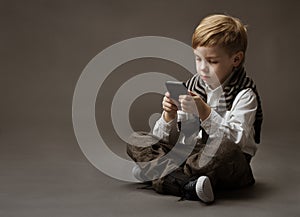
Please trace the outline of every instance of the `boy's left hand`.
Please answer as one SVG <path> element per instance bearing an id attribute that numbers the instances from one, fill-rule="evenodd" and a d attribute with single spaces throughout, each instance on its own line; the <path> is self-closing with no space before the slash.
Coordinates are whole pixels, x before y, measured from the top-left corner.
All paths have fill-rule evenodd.
<path id="1" fill-rule="evenodd" d="M 180 95 L 179 98 L 179 103 L 180 101 L 182 111 L 199 116 L 199 112 L 198 109 L 200 102 L 201 104 L 202 99 L 196 94 L 190 91 L 189 92 L 190 95 Z"/>
<path id="2" fill-rule="evenodd" d="M 200 96 L 193 92 L 189 91 L 189 94 L 191 95 L 180 95 L 179 98 L 179 102 L 181 103 L 181 107 L 182 111 L 193 114 L 200 118 L 202 120 L 206 119 L 209 115 L 211 111 L 211 108 L 204 102 Z"/>

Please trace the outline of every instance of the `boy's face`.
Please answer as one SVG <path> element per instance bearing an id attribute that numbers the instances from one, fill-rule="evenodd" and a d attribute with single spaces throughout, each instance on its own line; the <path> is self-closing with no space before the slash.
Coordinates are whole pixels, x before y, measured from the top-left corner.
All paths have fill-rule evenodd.
<path id="1" fill-rule="evenodd" d="M 244 54 L 241 52 L 231 55 L 228 54 L 225 49 L 219 46 L 205 47 L 200 46 L 193 50 L 195 55 L 196 61 L 196 67 L 197 71 L 200 75 L 201 79 L 206 83 L 213 88 L 217 87 L 225 81 L 229 76 L 233 70 L 233 68 L 239 65 Z"/>

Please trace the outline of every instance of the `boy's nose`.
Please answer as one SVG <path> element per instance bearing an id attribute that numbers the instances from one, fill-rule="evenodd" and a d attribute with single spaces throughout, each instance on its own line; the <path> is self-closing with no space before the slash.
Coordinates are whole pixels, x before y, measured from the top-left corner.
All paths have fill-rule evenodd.
<path id="1" fill-rule="evenodd" d="M 207 62 L 206 61 L 202 61 L 198 64 L 200 64 L 199 67 L 200 70 L 205 73 L 209 73 L 209 66 Z"/>

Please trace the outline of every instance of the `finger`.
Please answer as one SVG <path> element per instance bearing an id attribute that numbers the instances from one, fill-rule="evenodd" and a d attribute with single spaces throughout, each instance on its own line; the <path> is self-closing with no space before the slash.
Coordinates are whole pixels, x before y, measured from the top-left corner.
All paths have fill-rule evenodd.
<path id="1" fill-rule="evenodd" d="M 184 102 L 180 104 L 182 108 L 188 109 L 194 107 L 190 104 L 192 103 L 188 103 Z"/>
<path id="2" fill-rule="evenodd" d="M 183 100 L 187 99 L 188 95 L 180 95 L 179 98 L 179 100 Z"/>
<path id="3" fill-rule="evenodd" d="M 197 94 L 196 93 L 189 90 L 190 91 L 188 91 L 191 96 L 197 96 Z"/>
<path id="4" fill-rule="evenodd" d="M 179 98 L 179 102 L 188 101 L 192 101 L 193 99 L 193 97 L 189 95 L 180 95 Z"/>
<path id="5" fill-rule="evenodd" d="M 163 104 L 163 108 L 165 108 L 173 110 L 177 110 L 177 106 L 171 103 L 165 102 Z"/>
<path id="6" fill-rule="evenodd" d="M 195 109 L 192 107 L 188 105 L 181 105 L 182 110 L 185 112 L 194 114 L 195 113 Z"/>
<path id="7" fill-rule="evenodd" d="M 165 107 L 163 107 L 163 110 L 167 112 L 169 112 L 174 111 L 172 109 Z"/>
<path id="8" fill-rule="evenodd" d="M 185 105 L 181 105 L 182 112 L 183 111 L 189 113 L 190 113 L 190 111 L 189 107 Z"/>
<path id="9" fill-rule="evenodd" d="M 169 103 L 175 105 L 176 105 L 176 102 L 169 98 L 165 97 L 163 101 L 164 102 Z"/>
<path id="10" fill-rule="evenodd" d="M 179 103 L 179 99 L 177 100 L 170 98 L 166 98 L 166 101 L 177 106 Z"/>
<path id="11" fill-rule="evenodd" d="M 179 109 L 176 108 L 163 106 L 163 110 L 169 112 L 175 112 Z"/>
<path id="12" fill-rule="evenodd" d="M 196 102 L 200 100 L 202 100 L 200 96 L 196 95 L 197 96 L 192 96 L 193 100 Z"/>

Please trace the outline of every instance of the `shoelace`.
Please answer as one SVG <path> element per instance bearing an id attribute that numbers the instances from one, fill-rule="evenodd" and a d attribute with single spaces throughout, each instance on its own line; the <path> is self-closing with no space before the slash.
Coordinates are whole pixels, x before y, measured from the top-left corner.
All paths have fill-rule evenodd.
<path id="1" fill-rule="evenodd" d="M 184 186 L 183 191 L 183 198 L 189 200 L 199 200 L 199 199 L 196 193 L 196 186 L 197 178 L 196 180 L 190 181 Z"/>

